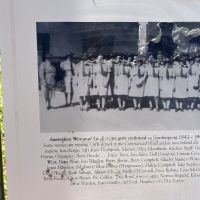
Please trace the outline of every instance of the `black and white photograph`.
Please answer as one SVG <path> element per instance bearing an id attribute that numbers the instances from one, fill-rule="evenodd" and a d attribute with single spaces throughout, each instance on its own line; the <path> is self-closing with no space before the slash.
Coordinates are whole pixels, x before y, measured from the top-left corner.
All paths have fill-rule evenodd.
<path id="1" fill-rule="evenodd" d="M 41 132 L 71 132 L 100 131 L 113 131 L 180 130 L 196 130 L 200 128 L 200 23 L 196 22 L 37 22 L 38 87 L 40 110 L 40 126 Z"/>

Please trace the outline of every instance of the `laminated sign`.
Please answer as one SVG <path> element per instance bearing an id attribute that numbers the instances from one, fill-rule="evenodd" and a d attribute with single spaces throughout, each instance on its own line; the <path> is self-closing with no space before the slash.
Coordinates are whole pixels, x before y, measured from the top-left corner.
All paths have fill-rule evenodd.
<path id="1" fill-rule="evenodd" d="M 42 0 L 2 0 L 0 10 L 0 45 L 2 60 L 4 113 L 8 186 L 8 200 L 126 200 L 199 200 L 200 182 L 200 17 L 200 2 L 193 0 L 168 0 L 164 1 L 156 0 L 73 0 Z"/>

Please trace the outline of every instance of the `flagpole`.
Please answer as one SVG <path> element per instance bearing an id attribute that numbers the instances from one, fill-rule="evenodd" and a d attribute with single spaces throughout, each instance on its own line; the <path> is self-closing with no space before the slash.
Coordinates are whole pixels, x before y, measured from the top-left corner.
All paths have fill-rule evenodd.
<path id="1" fill-rule="evenodd" d="M 138 48 L 138 53 L 139 55 L 143 55 L 147 53 L 148 48 L 147 47 L 147 33 L 146 28 L 148 23 L 146 22 L 139 22 L 139 33 Z"/>

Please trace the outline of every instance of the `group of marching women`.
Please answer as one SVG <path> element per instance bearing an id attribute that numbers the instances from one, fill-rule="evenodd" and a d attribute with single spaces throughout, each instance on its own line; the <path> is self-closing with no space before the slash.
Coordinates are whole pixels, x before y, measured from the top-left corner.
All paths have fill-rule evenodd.
<path id="1" fill-rule="evenodd" d="M 95 99 L 96 107 L 98 111 L 103 110 L 104 112 L 107 108 L 108 99 L 115 104 L 115 102 L 119 110 L 125 110 L 127 107 L 127 102 L 130 102 L 134 110 L 141 110 L 144 97 L 148 99 L 148 105 L 150 110 L 156 109 L 158 112 L 161 108 L 166 111 L 170 111 L 172 102 L 176 102 L 174 107 L 176 112 L 186 110 L 200 109 L 200 61 L 199 57 L 187 59 L 184 57 L 177 59 L 169 59 L 159 55 L 156 59 L 151 56 L 148 58 L 138 56 L 125 58 L 118 56 L 114 58 L 104 59 L 101 54 L 94 59 L 81 58 L 79 62 L 73 62 L 72 56 L 67 56 L 65 60 L 60 63 L 60 67 L 64 73 L 64 84 L 65 82 L 64 92 L 66 100 L 66 106 L 71 106 L 75 92 L 79 96 L 80 108 L 82 110 L 89 110 L 91 107 L 91 98 Z M 56 88 L 55 78 L 56 74 L 56 68 L 52 65 L 50 60 L 47 56 L 45 61 L 41 63 L 39 71 L 40 80 L 43 87 L 44 94 L 47 105 L 47 109 L 51 109 L 51 99 Z"/>

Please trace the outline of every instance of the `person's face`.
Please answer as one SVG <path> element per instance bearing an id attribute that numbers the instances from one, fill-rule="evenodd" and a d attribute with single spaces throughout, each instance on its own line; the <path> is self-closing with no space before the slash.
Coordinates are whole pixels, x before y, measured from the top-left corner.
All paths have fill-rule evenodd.
<path id="1" fill-rule="evenodd" d="M 142 66 L 142 62 L 140 61 L 137 63 L 139 68 L 140 67 Z"/>
<path id="2" fill-rule="evenodd" d="M 181 61 L 182 60 L 183 62 L 186 58 L 187 57 L 182 57 Z"/>
<path id="3" fill-rule="evenodd" d="M 123 57 L 122 62 L 123 63 L 125 63 L 125 59 Z"/>
<path id="4" fill-rule="evenodd" d="M 183 66 L 184 66 L 184 65 L 183 61 L 180 61 L 180 65 Z"/>
<path id="5" fill-rule="evenodd" d="M 152 67 L 155 67 L 155 62 L 151 62 Z"/>
<path id="6" fill-rule="evenodd" d="M 46 62 L 49 63 L 50 63 L 50 59 L 48 58 L 46 58 Z"/>
<path id="7" fill-rule="evenodd" d="M 117 56 L 116 61 L 119 62 L 121 58 L 120 56 Z"/>
<path id="8" fill-rule="evenodd" d="M 103 58 L 100 54 L 97 58 L 97 63 L 102 63 L 103 62 Z"/>
<path id="9" fill-rule="evenodd" d="M 192 65 L 193 63 L 194 65 L 194 61 L 191 60 L 189 63 Z"/>
<path id="10" fill-rule="evenodd" d="M 195 61 L 198 62 L 200 61 L 200 58 L 196 58 Z"/>
<path id="11" fill-rule="evenodd" d="M 129 62 L 131 62 L 131 58 L 129 56 L 128 61 Z"/>

